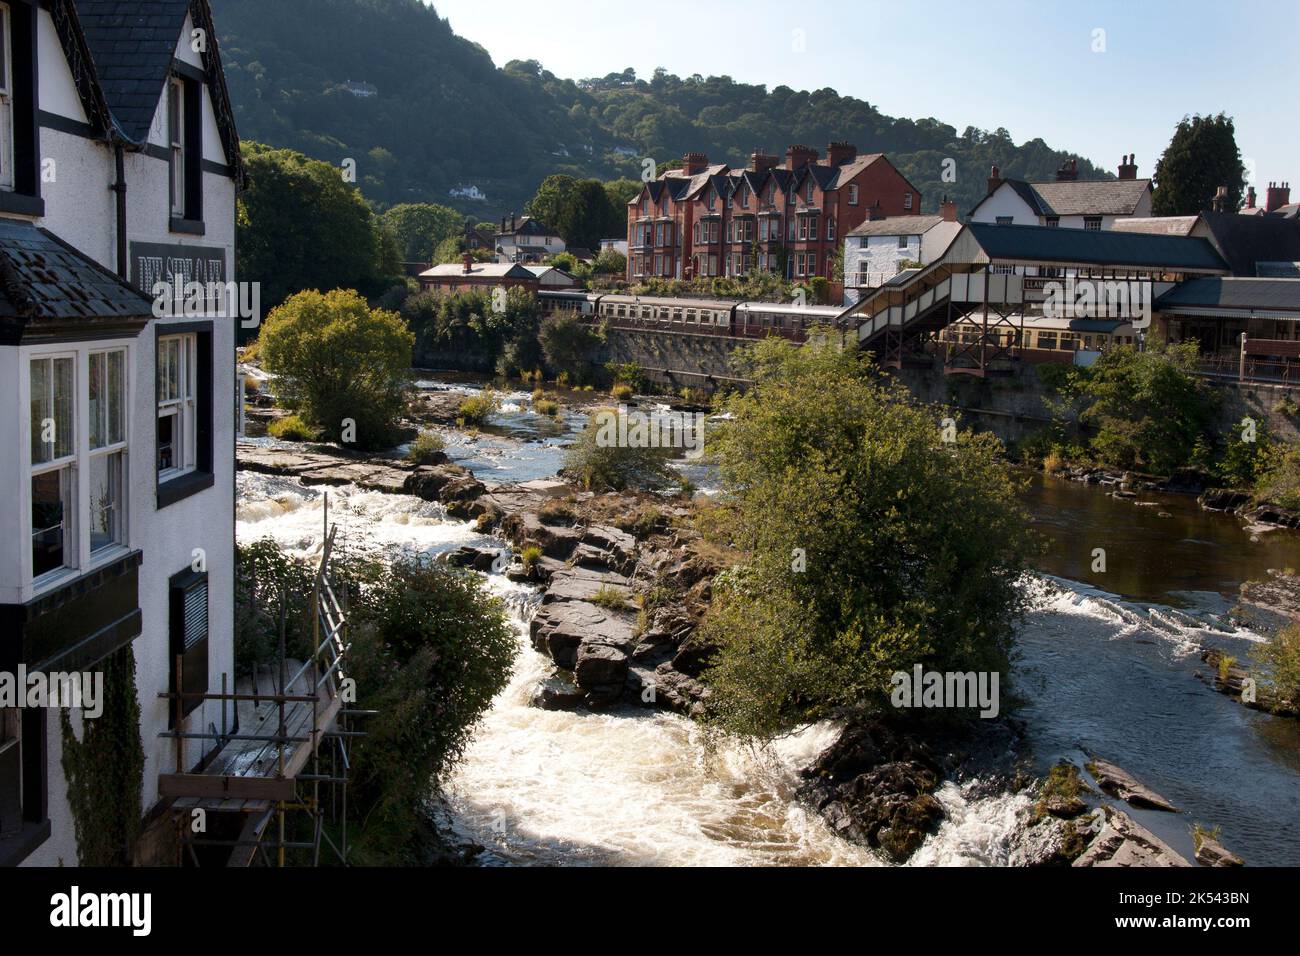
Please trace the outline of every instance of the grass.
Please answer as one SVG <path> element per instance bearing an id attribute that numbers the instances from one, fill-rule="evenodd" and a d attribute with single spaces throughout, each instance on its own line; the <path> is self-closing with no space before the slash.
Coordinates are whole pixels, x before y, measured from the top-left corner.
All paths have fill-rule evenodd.
<path id="1" fill-rule="evenodd" d="M 1195 851 L 1199 852 L 1205 839 L 1209 839 L 1215 842 L 1219 841 L 1221 834 L 1222 828 L 1218 826 L 1207 828 L 1196 822 L 1191 829 L 1191 834 L 1193 839 Z"/>
<path id="2" fill-rule="evenodd" d="M 460 404 L 457 414 L 457 422 L 462 426 L 485 424 L 493 414 L 499 410 L 501 403 L 495 392 L 491 389 L 484 389 L 481 393 L 467 397 Z"/>
<path id="3" fill-rule="evenodd" d="M 267 431 L 270 436 L 279 440 L 304 442 L 316 440 L 319 436 L 318 431 L 310 426 L 297 415 L 293 414 L 272 421 L 268 426 Z"/>
<path id="4" fill-rule="evenodd" d="M 421 431 L 412 444 L 407 456 L 408 460 L 418 464 L 433 464 L 442 460 L 445 443 L 438 433 L 426 431 Z"/>
<path id="5" fill-rule="evenodd" d="M 533 574 L 539 561 L 543 555 L 542 549 L 536 545 L 527 545 L 522 550 L 520 554 L 520 559 L 525 573 L 529 574 Z"/>
<path id="6" fill-rule="evenodd" d="M 541 398 L 534 400 L 534 410 L 540 415 L 551 417 L 558 417 L 560 410 L 560 406 L 558 402 L 552 399 Z"/>
<path id="7" fill-rule="evenodd" d="M 577 520 L 578 514 L 572 503 L 566 499 L 550 498 L 539 509 L 538 515 L 541 521 L 545 524 L 571 525 Z"/>
<path id="8" fill-rule="evenodd" d="M 1039 798 L 1035 806 L 1034 817 L 1040 820 L 1047 812 L 1047 803 L 1053 798 L 1059 797 L 1067 801 L 1078 799 L 1082 794 L 1090 791 L 1079 775 L 1078 768 L 1072 763 L 1063 760 L 1050 769 L 1040 789 Z"/>
<path id="9" fill-rule="evenodd" d="M 1054 474 L 1064 470 L 1066 464 L 1065 460 L 1058 449 L 1054 448 L 1043 458 L 1043 468 L 1046 473 L 1050 474 Z"/>
<path id="10" fill-rule="evenodd" d="M 610 610 L 620 610 L 625 608 L 627 603 L 627 597 L 624 589 L 608 585 L 602 585 L 595 595 L 589 599 L 591 603 Z"/>
<path id="11" fill-rule="evenodd" d="M 626 401 L 631 399 L 634 393 L 632 386 L 625 383 L 616 383 L 610 390 L 611 397 L 620 401 Z"/>

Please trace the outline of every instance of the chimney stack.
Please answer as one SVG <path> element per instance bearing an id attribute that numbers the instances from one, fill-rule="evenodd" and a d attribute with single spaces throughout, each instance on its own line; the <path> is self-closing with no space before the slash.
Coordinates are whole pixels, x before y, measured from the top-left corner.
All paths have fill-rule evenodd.
<path id="1" fill-rule="evenodd" d="M 827 164 L 833 167 L 841 166 L 851 162 L 857 157 L 857 149 L 855 145 L 845 141 L 836 141 L 830 143 L 827 149 Z"/>
<path id="2" fill-rule="evenodd" d="M 708 166 L 708 157 L 706 153 L 700 152 L 689 152 L 683 155 L 683 170 L 687 176 L 694 176 L 699 174 L 705 172 Z"/>
<path id="3" fill-rule="evenodd" d="M 987 182 L 987 194 L 991 195 L 1003 182 L 1000 172 L 1000 167 L 996 165 L 992 165 L 990 173 Z"/>
<path id="4" fill-rule="evenodd" d="M 791 145 L 786 152 L 786 169 L 791 170 L 797 170 L 810 163 L 815 163 L 819 157 L 818 151 L 806 145 Z"/>
<path id="5" fill-rule="evenodd" d="M 957 222 L 957 204 L 945 194 L 940 204 L 940 214 L 943 220 L 947 222 Z"/>
<path id="6" fill-rule="evenodd" d="M 749 167 L 751 171 L 759 173 L 769 170 L 778 166 L 780 162 L 780 157 L 764 153 L 762 150 L 756 150 L 751 154 Z"/>
<path id="7" fill-rule="evenodd" d="M 472 254 L 467 251 L 462 255 L 463 269 L 463 274 L 470 274 L 472 271 L 474 260 Z"/>
<path id="8" fill-rule="evenodd" d="M 1078 180 L 1077 159 L 1070 159 L 1059 168 L 1056 173 L 1056 182 L 1069 182 Z"/>
<path id="9" fill-rule="evenodd" d="M 1135 154 L 1124 156 L 1118 170 L 1118 178 L 1121 180 L 1135 180 L 1137 177 L 1137 166 L 1135 160 Z"/>
<path id="10" fill-rule="evenodd" d="M 1289 182 L 1276 183 L 1270 182 L 1267 189 L 1265 211 L 1272 212 L 1281 207 L 1289 204 Z"/>
<path id="11" fill-rule="evenodd" d="M 1254 186 L 1250 186 L 1247 190 L 1245 201 L 1244 209 L 1251 210 L 1256 209 L 1256 202 L 1257 198 L 1256 191 Z"/>
<path id="12" fill-rule="evenodd" d="M 1228 212 L 1228 191 L 1226 186 L 1220 184 L 1217 188 L 1211 205 L 1214 212 L 1223 213 Z"/>

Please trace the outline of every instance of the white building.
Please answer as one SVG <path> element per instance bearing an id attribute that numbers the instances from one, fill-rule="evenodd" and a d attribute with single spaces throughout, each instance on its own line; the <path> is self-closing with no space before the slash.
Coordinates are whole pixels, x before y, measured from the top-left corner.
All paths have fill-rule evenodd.
<path id="1" fill-rule="evenodd" d="M 1072 159 L 1058 171 L 1056 180 L 1051 182 L 1032 182 L 1002 178 L 999 168 L 994 166 L 989 177 L 987 195 L 969 213 L 967 221 L 1013 225 L 1030 225 L 1097 230 L 1110 230 L 1117 219 L 1151 216 L 1152 180 L 1136 178 L 1137 165 L 1132 157 L 1126 155 L 1119 168 L 1119 178 L 1112 180 L 1082 181 L 1077 179 L 1077 163 Z"/>
<path id="2" fill-rule="evenodd" d="M 887 217 L 867 220 L 849 232 L 845 237 L 844 260 L 844 305 L 849 306 L 857 303 L 864 292 L 881 286 L 906 268 L 918 265 L 927 265 L 943 254 L 962 227 L 956 220 L 956 206 L 946 199 L 941 206 L 941 214 Z"/>
<path id="3" fill-rule="evenodd" d="M 183 295 L 183 283 L 233 280 L 236 191 L 241 172 L 237 140 L 207 0 L 0 0 L 6 90 L 0 97 L 0 427 L 0 483 L 14 498 L 0 515 L 0 675 L 30 671 L 100 673 L 133 660 L 144 768 L 140 801 L 147 818 L 159 803 L 159 774 L 195 767 L 206 754 L 204 741 L 160 738 L 170 725 L 168 700 L 180 654 L 186 690 L 217 690 L 222 672 L 233 672 L 234 380 L 235 322 L 216 308 L 156 319 L 151 298 L 136 291 L 167 282 Z M 63 763 L 63 730 L 58 708 L 0 708 L 0 864 L 75 865 L 79 856 Z M 181 731 L 234 730 L 217 703 L 195 701 L 180 723 Z M 85 734 L 81 711 L 72 710 L 73 733 Z"/>
<path id="4" fill-rule="evenodd" d="M 555 230 L 531 216 L 516 217 L 512 215 L 502 219 L 500 231 L 496 237 L 496 262 L 501 263 L 540 263 L 566 249 L 566 242 Z"/>

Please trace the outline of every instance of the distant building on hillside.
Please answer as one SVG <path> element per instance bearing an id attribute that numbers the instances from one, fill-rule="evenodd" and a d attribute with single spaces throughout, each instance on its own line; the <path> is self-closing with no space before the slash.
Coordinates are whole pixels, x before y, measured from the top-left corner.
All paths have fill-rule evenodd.
<path id="1" fill-rule="evenodd" d="M 378 96 L 378 90 L 374 85 L 363 82 L 353 81 L 349 79 L 345 81 L 342 87 L 345 91 L 358 98 L 372 98 Z"/>
<path id="2" fill-rule="evenodd" d="M 999 167 L 993 166 L 989 177 L 987 195 L 967 215 L 968 222 L 1109 230 L 1118 219 L 1151 216 L 1152 180 L 1136 178 L 1137 167 L 1134 156 L 1125 156 L 1118 169 L 1118 178 L 1113 180 L 1078 180 L 1077 160 L 1070 160 L 1058 170 L 1054 182 L 1036 182 L 1002 178 Z"/>
<path id="3" fill-rule="evenodd" d="M 449 197 L 454 198 L 461 198 L 476 201 L 487 201 L 487 195 L 481 191 L 477 185 L 472 184 L 456 186 L 448 192 Z"/>

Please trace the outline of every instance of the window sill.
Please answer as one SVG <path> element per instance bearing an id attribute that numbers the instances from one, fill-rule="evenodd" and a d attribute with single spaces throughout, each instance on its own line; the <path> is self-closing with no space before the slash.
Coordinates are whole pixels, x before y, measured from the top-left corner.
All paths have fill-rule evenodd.
<path id="1" fill-rule="evenodd" d="M 44 843 L 51 836 L 51 825 L 48 819 L 40 823 L 24 823 L 16 833 L 0 840 L 0 867 L 15 867 L 22 862 Z"/>
<path id="2" fill-rule="evenodd" d="M 202 236 L 205 234 L 205 226 L 203 220 L 194 220 L 171 217 L 169 227 L 171 232 Z"/>
<path id="3" fill-rule="evenodd" d="M 45 216 L 45 207 L 43 199 L 37 196 L 31 196 L 5 189 L 0 189 L 0 212 L 10 213 L 24 216 L 41 217 Z"/>
<path id="4" fill-rule="evenodd" d="M 160 510 L 212 487 L 215 481 L 213 472 L 195 471 L 159 483 L 157 490 L 157 508 Z"/>
<path id="5" fill-rule="evenodd" d="M 32 589 L 33 600 L 44 595 L 56 591 L 67 583 L 76 579 L 80 576 L 82 570 L 74 568 L 64 568 L 60 570 L 49 572 L 33 580 Z"/>

